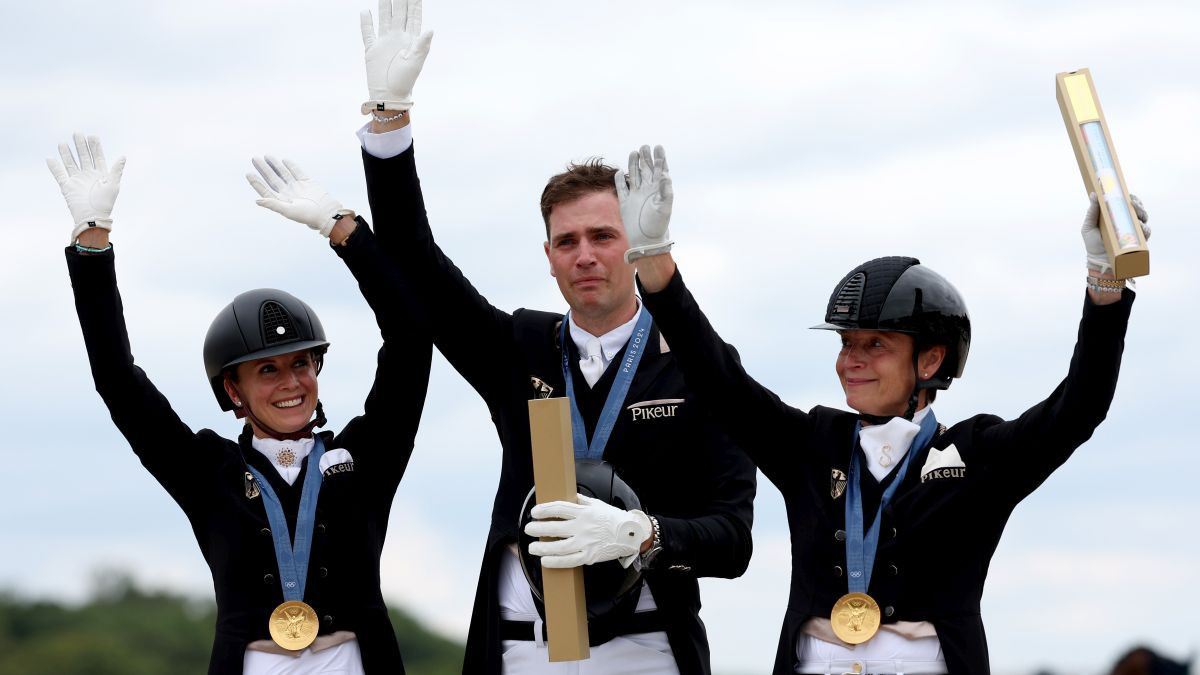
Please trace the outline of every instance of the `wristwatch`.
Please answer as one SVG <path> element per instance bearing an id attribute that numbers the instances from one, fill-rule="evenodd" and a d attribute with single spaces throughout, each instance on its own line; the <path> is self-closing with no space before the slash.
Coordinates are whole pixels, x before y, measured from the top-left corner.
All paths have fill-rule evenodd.
<path id="1" fill-rule="evenodd" d="M 643 568 L 647 568 L 651 567 L 654 561 L 663 550 L 661 538 L 661 530 L 656 517 L 652 515 L 646 515 L 651 522 L 653 533 L 653 539 L 650 547 L 646 552 L 641 555 L 641 564 Z"/>

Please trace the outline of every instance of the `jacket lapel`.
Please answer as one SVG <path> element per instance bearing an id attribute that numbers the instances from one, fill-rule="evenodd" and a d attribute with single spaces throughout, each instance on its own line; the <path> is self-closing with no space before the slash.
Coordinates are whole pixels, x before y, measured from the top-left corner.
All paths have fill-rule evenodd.
<path id="1" fill-rule="evenodd" d="M 628 445 L 633 449 L 632 445 L 625 443 L 625 439 L 634 431 L 628 409 L 628 405 L 645 399 L 666 368 L 670 357 L 661 353 L 657 327 L 652 324 L 651 330 L 646 348 L 624 400 L 621 405 L 620 412 L 606 448 L 606 457 L 613 451 L 620 452 Z M 615 361 L 608 367 L 619 368 L 621 362 Z M 624 359 L 624 352 L 620 357 Z"/>

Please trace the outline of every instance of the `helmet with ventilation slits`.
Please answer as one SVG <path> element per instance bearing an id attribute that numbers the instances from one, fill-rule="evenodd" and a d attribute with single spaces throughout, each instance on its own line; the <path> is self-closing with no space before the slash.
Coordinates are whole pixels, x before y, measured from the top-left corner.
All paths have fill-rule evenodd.
<path id="1" fill-rule="evenodd" d="M 836 285 L 828 303 L 824 323 L 811 327 L 815 329 L 838 330 L 874 330 L 898 332 L 914 335 L 918 349 L 931 345 L 945 345 L 947 352 L 940 369 L 930 379 L 918 382 L 918 388 L 947 389 L 952 379 L 962 376 L 970 347 L 971 331 L 969 314 L 962 296 L 950 282 L 915 258 L 893 256 L 874 259 L 862 264 L 852 270 Z"/>
<path id="2" fill-rule="evenodd" d="M 222 411 L 234 410 L 234 406 L 223 386 L 224 372 L 240 363 L 298 351 L 311 350 L 316 353 L 316 365 L 319 372 L 328 345 L 322 325 L 316 314 L 307 304 L 288 293 L 274 289 L 256 289 L 238 295 L 231 303 L 221 310 L 211 324 L 204 342 L 203 355 L 206 373 Z"/>

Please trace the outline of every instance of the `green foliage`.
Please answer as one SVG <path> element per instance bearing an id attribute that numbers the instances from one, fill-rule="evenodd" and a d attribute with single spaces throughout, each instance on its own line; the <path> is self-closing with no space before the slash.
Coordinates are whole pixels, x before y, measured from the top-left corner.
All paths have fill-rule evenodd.
<path id="1" fill-rule="evenodd" d="M 206 673 L 214 630 L 216 610 L 210 601 L 199 602 L 175 594 L 142 590 L 126 575 L 109 573 L 100 578 L 93 598 L 81 606 L 65 606 L 56 602 L 24 600 L 8 592 L 0 592 L 0 675 L 149 675 Z M 414 675 L 447 675 L 460 672 L 463 646 L 425 629 L 413 617 L 399 610 L 391 610 L 391 619 L 396 629 L 408 672 Z"/>
<path id="2" fill-rule="evenodd" d="M 460 675 L 464 652 L 464 646 L 426 629 L 412 616 L 401 610 L 389 607 L 389 617 L 396 632 L 406 671 L 413 675 Z"/>

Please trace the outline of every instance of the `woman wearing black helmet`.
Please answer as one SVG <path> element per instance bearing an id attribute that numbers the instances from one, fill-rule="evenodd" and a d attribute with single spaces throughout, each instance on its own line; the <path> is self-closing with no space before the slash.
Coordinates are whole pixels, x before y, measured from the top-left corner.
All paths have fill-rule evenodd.
<path id="1" fill-rule="evenodd" d="M 880 258 L 857 266 L 834 287 L 821 328 L 837 331 L 842 340 L 835 367 L 852 412 L 819 406 L 806 412 L 789 406 L 745 373 L 733 349 L 720 339 L 684 285 L 669 254 L 668 223 L 672 194 L 663 153 L 645 148 L 631 156 L 628 182 L 618 182 L 623 221 L 633 247 L 627 257 L 643 256 L 636 262 L 644 299 L 692 386 L 785 497 L 792 542 L 791 591 L 775 662 L 774 673 L 988 673 L 990 668 L 979 604 L 989 563 L 1011 511 L 1092 434 L 1105 416 L 1115 388 L 1133 294 L 1110 274 L 1098 233 L 1098 207 L 1093 199 L 1082 229 L 1088 254 L 1087 291 L 1076 346 L 1066 377 L 1050 396 L 1010 422 L 993 415 L 978 415 L 947 428 L 939 424 L 928 404 L 963 371 L 970 342 L 970 322 L 963 299 L 950 283 L 914 258 Z"/>
<path id="2" fill-rule="evenodd" d="M 94 381 L 116 424 L 142 462 L 186 513 L 212 574 L 217 606 L 216 632 L 209 673 L 403 673 L 399 650 L 379 588 L 379 561 L 392 499 L 410 456 L 427 384 L 431 347 L 425 331 L 412 329 L 417 316 L 401 301 L 409 296 L 387 272 L 368 226 L 339 209 L 323 232 L 354 274 L 379 323 L 384 340 L 374 385 L 364 405 L 364 414 L 351 420 L 340 434 L 312 431 L 325 422 L 318 396 L 317 378 L 328 346 L 321 323 L 311 308 L 288 293 L 263 288 L 238 295 L 214 320 L 203 345 L 206 375 L 222 410 L 233 410 L 248 423 L 236 442 L 207 429 L 192 433 L 132 359 L 115 277 L 110 215 L 119 187 L 123 158 L 108 172 L 98 139 L 75 135 L 78 163 L 66 144 L 60 145 L 61 162 L 49 161 L 76 224 L 66 258 Z"/>

